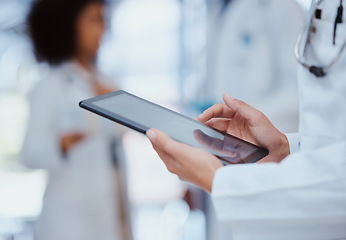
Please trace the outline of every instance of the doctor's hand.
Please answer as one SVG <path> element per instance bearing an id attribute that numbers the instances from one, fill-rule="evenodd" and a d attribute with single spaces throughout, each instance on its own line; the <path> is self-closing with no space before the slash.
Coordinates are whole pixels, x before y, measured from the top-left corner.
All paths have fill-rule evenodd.
<path id="1" fill-rule="evenodd" d="M 154 148 L 167 167 L 169 171 L 177 175 L 182 180 L 187 181 L 211 193 L 213 179 L 217 169 L 223 167 L 223 165 L 219 159 L 213 155 L 205 151 L 176 141 L 171 138 L 165 133 L 156 129 L 150 129 L 146 133 Z"/>
<path id="2" fill-rule="evenodd" d="M 225 93 L 223 97 L 225 104 L 216 104 L 203 112 L 198 118 L 199 121 L 209 126 L 230 134 L 260 146 L 267 148 L 270 154 L 258 162 L 279 162 L 285 158 L 290 153 L 288 140 L 284 134 L 277 130 L 264 114 L 243 102 L 234 98 Z"/>

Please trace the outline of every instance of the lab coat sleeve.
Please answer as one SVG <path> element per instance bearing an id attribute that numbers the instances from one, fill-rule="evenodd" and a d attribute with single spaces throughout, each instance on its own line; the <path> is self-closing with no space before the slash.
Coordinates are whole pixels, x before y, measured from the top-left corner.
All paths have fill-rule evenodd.
<path id="1" fill-rule="evenodd" d="M 290 155 L 284 160 L 280 164 L 274 163 L 231 165 L 222 168 L 217 171 L 213 182 L 212 197 L 217 216 L 220 221 L 228 223 L 233 223 L 244 220 L 273 221 L 286 220 L 301 221 L 323 221 L 332 222 L 338 219 L 343 219 L 344 224 L 346 220 L 346 141 L 341 143 L 322 148 L 318 150 L 309 152 L 300 152 Z"/>
<path id="2" fill-rule="evenodd" d="M 34 168 L 48 169 L 49 170 L 61 164 L 63 157 L 60 150 L 59 140 L 57 132 L 56 120 L 58 112 L 55 105 L 52 103 L 54 100 L 54 94 L 50 93 L 51 87 L 48 82 L 41 82 L 29 96 L 30 106 L 30 115 L 25 138 L 21 154 L 21 160 L 27 167 Z"/>
<path id="3" fill-rule="evenodd" d="M 289 133 L 291 134 L 286 134 L 286 136 L 289 142 L 290 152 L 291 154 L 299 151 L 300 147 L 300 134 L 298 133 Z"/>

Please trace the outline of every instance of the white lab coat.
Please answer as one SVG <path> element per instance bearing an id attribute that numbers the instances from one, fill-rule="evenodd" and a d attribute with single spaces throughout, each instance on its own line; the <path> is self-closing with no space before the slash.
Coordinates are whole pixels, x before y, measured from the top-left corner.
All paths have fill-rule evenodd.
<path id="1" fill-rule="evenodd" d="M 293 0 L 232 0 L 224 10 L 220 10 L 220 0 L 213 0 L 211 4 L 211 9 L 209 29 L 207 36 L 207 51 L 206 78 L 198 84 L 196 96 L 198 104 L 209 105 L 219 102 L 223 102 L 222 95 L 226 92 L 246 102 L 264 112 L 281 131 L 288 132 L 296 132 L 298 128 L 298 102 L 297 77 L 297 65 L 292 51 L 297 36 L 303 26 L 305 15 L 299 5 Z"/>
<path id="2" fill-rule="evenodd" d="M 271 163 L 228 166 L 218 170 L 214 179 L 212 193 L 213 202 L 218 218 L 222 223 L 232 227 L 234 239 L 281 239 L 302 239 L 306 240 L 331 239 L 346 239 L 346 80 L 346 50 L 325 78 L 317 78 L 302 67 L 299 69 L 300 121 L 300 130 L 298 134 L 289 135 L 291 154 L 279 164 Z M 311 44 L 306 53 L 306 60 L 309 64 L 317 63 L 322 66 L 328 64 L 346 39 L 346 27 L 345 23 L 338 25 L 336 46 L 332 46 L 332 40 L 337 1 L 333 0 L 323 1 L 322 9 L 323 13 L 322 20 L 315 20 L 316 32 L 311 39 Z"/>
<path id="3" fill-rule="evenodd" d="M 93 240 L 97 239 L 110 240 L 119 239 L 118 201 L 120 197 L 116 188 L 115 171 L 112 164 L 110 140 L 115 138 L 119 141 L 119 135 L 111 122 L 99 118 L 95 115 L 79 108 L 78 104 L 81 100 L 95 96 L 89 81 L 92 76 L 76 64 L 71 62 L 52 69 L 51 73 L 47 79 L 40 82 L 30 96 L 31 110 L 27 133 L 22 152 L 22 160 L 28 167 L 47 169 L 49 174 L 48 183 L 44 198 L 42 213 L 36 227 L 36 240 Z M 67 133 L 75 130 L 79 130 L 87 133 L 87 138 L 78 144 L 64 157 L 61 153 L 59 143 L 60 137 L 63 133 Z M 117 154 L 120 160 L 121 150 L 120 143 Z"/>

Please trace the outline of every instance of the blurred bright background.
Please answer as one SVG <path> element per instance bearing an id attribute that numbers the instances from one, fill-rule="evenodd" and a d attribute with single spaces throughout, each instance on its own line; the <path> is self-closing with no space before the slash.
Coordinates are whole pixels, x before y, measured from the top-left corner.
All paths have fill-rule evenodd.
<path id="1" fill-rule="evenodd" d="M 207 0 L 114 0 L 109 2 L 108 13 L 108 29 L 99 56 L 98 65 L 103 73 L 113 78 L 117 85 L 126 90 L 147 99 L 177 110 L 193 117 L 195 113 L 190 112 L 183 106 L 190 86 L 203 72 L 203 66 L 207 13 Z M 27 95 L 34 84 L 45 76 L 48 66 L 36 63 L 26 32 L 24 21 L 32 0 L 0 0 L 0 239 L 32 239 L 32 225 L 40 214 L 46 181 L 46 173 L 42 170 L 28 170 L 19 162 L 19 155 L 24 136 L 29 113 Z M 182 199 L 187 186 L 167 171 L 163 163 L 159 160 L 145 137 L 133 131 L 128 131 L 124 139 L 128 168 L 128 190 L 132 214 L 132 227 L 135 240 L 151 240 L 206 239 L 206 216 L 200 211 L 190 211 L 189 207 Z M 309 7 L 310 0 L 299 0 L 305 10 Z"/>

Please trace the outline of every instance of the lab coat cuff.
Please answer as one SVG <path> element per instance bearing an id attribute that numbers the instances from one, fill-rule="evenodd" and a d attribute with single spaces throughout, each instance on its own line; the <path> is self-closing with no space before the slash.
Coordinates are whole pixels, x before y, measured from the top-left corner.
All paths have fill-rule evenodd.
<path id="1" fill-rule="evenodd" d="M 299 151 L 300 149 L 300 134 L 298 133 L 289 133 L 291 134 L 286 134 L 286 136 L 289 142 L 290 152 L 290 153 L 294 153 Z"/>

